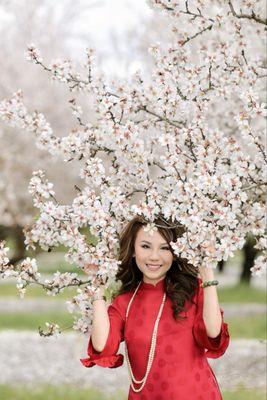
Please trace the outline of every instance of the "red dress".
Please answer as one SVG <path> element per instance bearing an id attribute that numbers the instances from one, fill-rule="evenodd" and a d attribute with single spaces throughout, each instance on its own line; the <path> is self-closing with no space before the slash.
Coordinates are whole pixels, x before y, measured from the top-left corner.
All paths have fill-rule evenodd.
<path id="1" fill-rule="evenodd" d="M 221 333 L 215 338 L 208 338 L 203 319 L 203 288 L 199 285 L 202 281 L 198 277 L 198 287 L 193 299 L 197 304 L 191 304 L 189 310 L 180 314 L 189 317 L 181 322 L 174 319 L 171 300 L 167 297 L 159 323 L 154 360 L 146 382 L 141 392 L 135 393 L 130 386 L 128 400 L 222 400 L 219 387 L 213 371 L 207 361 L 207 357 L 212 358 L 218 358 L 225 352 L 229 344 L 228 324 L 222 320 Z M 126 340 L 128 352 L 134 376 L 138 380 L 142 379 L 145 373 L 154 324 L 162 301 L 164 290 L 164 279 L 154 285 L 142 281 L 130 308 L 126 324 L 125 317 L 127 306 L 133 294 L 134 290 L 116 297 L 108 309 L 110 324 L 110 331 L 105 347 L 101 353 L 94 350 L 90 337 L 87 352 L 89 357 L 80 360 L 85 367 L 99 366 L 113 368 L 123 365 L 123 355 L 117 353 L 121 341 Z M 224 311 L 220 309 L 223 320 Z M 137 388 L 141 386 L 133 384 Z"/>

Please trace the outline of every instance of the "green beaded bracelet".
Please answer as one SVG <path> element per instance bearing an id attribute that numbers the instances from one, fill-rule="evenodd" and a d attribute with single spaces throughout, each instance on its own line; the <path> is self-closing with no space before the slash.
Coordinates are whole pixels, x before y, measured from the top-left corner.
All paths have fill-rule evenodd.
<path id="1" fill-rule="evenodd" d="M 214 285 L 218 285 L 219 284 L 218 280 L 213 280 L 211 281 L 207 281 L 202 283 L 201 286 L 203 288 Z"/>

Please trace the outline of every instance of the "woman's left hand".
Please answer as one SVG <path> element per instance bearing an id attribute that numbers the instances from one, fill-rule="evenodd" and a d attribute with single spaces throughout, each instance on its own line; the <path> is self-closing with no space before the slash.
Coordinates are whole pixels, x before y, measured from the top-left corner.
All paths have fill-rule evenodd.
<path id="1" fill-rule="evenodd" d="M 215 279 L 214 272 L 214 268 L 210 268 L 205 266 L 198 266 L 198 271 L 202 280 L 202 281 L 213 280 Z"/>

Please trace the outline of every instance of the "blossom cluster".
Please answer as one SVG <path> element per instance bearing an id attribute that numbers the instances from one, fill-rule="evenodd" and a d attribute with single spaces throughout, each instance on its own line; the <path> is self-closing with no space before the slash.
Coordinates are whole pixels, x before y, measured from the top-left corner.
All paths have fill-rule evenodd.
<path id="1" fill-rule="evenodd" d="M 0 102 L 0 118 L 12 125 L 34 132 L 38 146 L 68 161 L 67 171 L 72 160 L 81 160 L 80 176 L 84 184 L 70 205 L 61 205 L 56 199 L 52 184 L 47 181 L 43 171 L 34 172 L 29 188 L 40 216 L 26 233 L 26 243 L 29 248 L 37 242 L 45 251 L 61 244 L 67 247 L 66 260 L 80 267 L 90 264 L 99 265 L 97 273 L 93 270 L 85 287 L 67 304 L 70 312 L 77 308 L 83 316 L 75 322 L 75 328 L 85 332 L 91 317 L 90 298 L 97 290 L 100 282 L 104 282 L 107 288 L 112 282 L 119 264 L 117 259 L 120 230 L 133 216 L 140 215 L 148 221 L 148 231 L 153 232 L 155 219 L 160 214 L 175 225 L 182 224 L 186 231 L 172 246 L 176 254 L 185 258 L 196 267 L 203 264 L 211 268 L 234 254 L 235 250 L 242 248 L 249 233 L 254 235 L 261 253 L 251 271 L 257 275 L 264 270 L 266 247 L 264 190 L 266 186 L 265 167 L 267 160 L 264 145 L 266 106 L 263 101 L 264 87 L 263 58 L 265 21 L 260 15 L 259 2 L 244 2 L 245 11 L 238 15 L 231 2 L 195 0 L 189 7 L 188 2 L 150 0 L 152 5 L 163 10 L 172 25 L 176 40 L 166 46 L 155 44 L 149 49 L 155 60 L 153 74 L 148 78 L 137 72 L 126 81 L 110 82 L 94 70 L 92 52 L 87 53 L 84 76 L 77 72 L 70 60 L 55 63 L 48 67 L 39 62 L 55 79 L 68 86 L 73 95 L 77 91 L 92 95 L 95 117 L 93 122 L 82 122 L 83 112 L 73 97 L 70 102 L 72 111 L 77 118 L 79 126 L 66 137 L 57 137 L 41 112 L 31 114 L 25 107 L 21 93 L 16 93 L 13 98 Z M 76 277 L 58 273 L 50 284 L 49 293 L 57 293 L 58 287 L 79 284 Z M 90 226 L 90 233 L 97 239 L 95 244 L 90 243 L 82 229 Z M 35 57 L 41 56 L 31 45 L 29 58 L 36 62 Z M 2 260 L 7 251 L 2 247 Z M 259 50 L 255 56 L 255 46 Z"/>

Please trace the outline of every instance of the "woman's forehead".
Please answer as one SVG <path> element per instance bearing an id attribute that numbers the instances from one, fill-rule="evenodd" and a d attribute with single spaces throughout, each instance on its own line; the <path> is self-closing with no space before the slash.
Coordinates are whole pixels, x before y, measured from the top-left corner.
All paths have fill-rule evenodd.
<path id="1" fill-rule="evenodd" d="M 139 229 L 139 230 L 136 237 L 136 240 L 140 241 L 144 241 L 149 243 L 166 244 L 167 242 L 163 236 L 157 231 L 152 232 L 148 232 L 144 230 L 144 227 L 143 227 Z"/>

